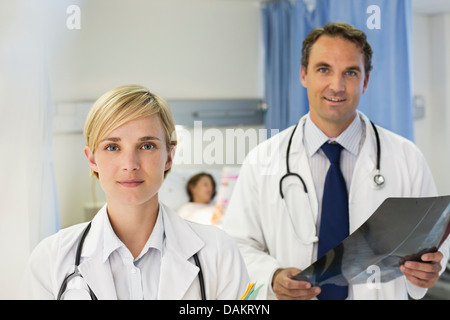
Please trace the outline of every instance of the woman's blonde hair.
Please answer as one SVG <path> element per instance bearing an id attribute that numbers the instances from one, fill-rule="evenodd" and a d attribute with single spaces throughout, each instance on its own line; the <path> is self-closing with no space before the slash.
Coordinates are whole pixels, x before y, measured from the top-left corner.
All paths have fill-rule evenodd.
<path id="1" fill-rule="evenodd" d="M 165 133 L 167 151 L 170 152 L 171 146 L 176 146 L 177 143 L 175 129 L 175 124 L 172 113 L 169 106 L 166 101 L 157 95 L 150 92 L 147 88 L 137 85 L 124 85 L 111 90 L 102 95 L 93 105 L 87 117 L 84 128 L 84 134 L 87 145 L 93 154 L 101 141 L 111 132 L 126 123 L 130 121 L 149 116 L 158 115 Z M 91 174 L 98 178 L 98 173 L 91 170 Z M 166 176 L 170 169 L 163 174 Z"/>

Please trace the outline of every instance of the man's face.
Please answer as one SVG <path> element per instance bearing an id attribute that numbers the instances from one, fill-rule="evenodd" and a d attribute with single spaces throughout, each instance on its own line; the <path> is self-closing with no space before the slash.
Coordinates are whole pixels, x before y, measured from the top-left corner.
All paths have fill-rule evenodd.
<path id="1" fill-rule="evenodd" d="M 360 99 L 367 87 L 370 75 L 366 75 L 364 69 L 364 56 L 361 49 L 355 44 L 340 37 L 321 36 L 312 47 L 310 54 L 307 70 L 302 66 L 301 71 L 301 81 L 307 92 L 310 105 L 310 112 L 311 120 L 326 134 L 330 137 L 340 135 L 354 119 L 356 115 L 356 109 L 359 104 Z"/>

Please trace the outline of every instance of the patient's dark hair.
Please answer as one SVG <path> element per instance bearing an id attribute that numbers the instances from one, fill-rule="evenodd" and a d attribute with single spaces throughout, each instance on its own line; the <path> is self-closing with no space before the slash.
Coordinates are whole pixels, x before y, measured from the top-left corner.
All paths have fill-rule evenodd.
<path id="1" fill-rule="evenodd" d="M 312 30 L 306 37 L 303 42 L 301 64 L 305 69 L 305 73 L 307 70 L 311 49 L 315 42 L 323 35 L 331 37 L 340 37 L 353 43 L 360 47 L 365 58 L 365 75 L 369 74 L 373 67 L 372 64 L 372 60 L 373 50 L 367 40 L 366 34 L 362 31 L 344 22 L 333 22 Z"/>
<path id="2" fill-rule="evenodd" d="M 210 200 L 214 198 L 216 194 L 216 184 L 214 179 L 212 175 L 209 174 L 204 172 L 200 172 L 200 173 L 193 175 L 188 181 L 186 185 L 186 190 L 188 194 L 189 200 L 191 202 L 193 202 L 193 196 L 191 190 L 190 192 L 190 187 L 193 186 L 195 186 L 202 177 L 209 177 L 212 183 L 213 188 L 213 192 Z"/>

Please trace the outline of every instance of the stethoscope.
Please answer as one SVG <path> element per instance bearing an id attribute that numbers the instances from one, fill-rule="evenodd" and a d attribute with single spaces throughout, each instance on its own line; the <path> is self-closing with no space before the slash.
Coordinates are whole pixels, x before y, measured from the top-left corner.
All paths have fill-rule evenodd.
<path id="1" fill-rule="evenodd" d="M 286 155 L 286 166 L 287 170 L 286 174 L 282 176 L 279 183 L 280 195 L 283 200 L 284 196 L 282 185 L 284 179 L 290 176 L 294 176 L 300 179 L 302 183 L 305 193 L 309 193 L 308 192 L 306 185 L 302 177 L 298 174 L 290 171 L 289 160 L 290 151 L 293 137 L 298 126 L 298 123 L 297 123 L 289 139 Z M 385 182 L 385 178 L 380 172 L 380 159 L 381 155 L 380 142 L 378 131 L 374 123 L 371 120 L 370 122 L 373 128 L 375 134 L 377 151 L 376 162 L 376 171 L 373 180 L 376 186 L 379 187 L 383 186 Z"/>
<path id="2" fill-rule="evenodd" d="M 65 293 L 68 283 L 73 279 L 77 277 L 83 278 L 79 271 L 78 267 L 80 263 L 81 253 L 84 241 L 89 231 L 91 226 L 91 221 L 85 229 L 82 234 L 78 243 L 76 251 L 75 262 L 75 271 L 65 277 L 60 288 L 57 298 L 57 300 L 61 300 L 62 295 Z M 204 282 L 201 265 L 196 253 L 193 257 L 196 265 L 199 269 L 199 273 L 198 275 L 200 284 L 200 288 L 201 296 L 202 300 L 206 300 L 205 287 Z M 88 289 L 91 300 L 98 300 L 96 296 L 89 286 L 86 284 Z"/>

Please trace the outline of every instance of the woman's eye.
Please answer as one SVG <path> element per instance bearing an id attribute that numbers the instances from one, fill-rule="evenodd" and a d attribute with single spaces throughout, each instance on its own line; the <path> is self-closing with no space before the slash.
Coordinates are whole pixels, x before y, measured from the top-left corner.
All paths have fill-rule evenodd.
<path id="1" fill-rule="evenodd" d="M 118 146 L 114 145 L 107 145 L 105 148 L 105 150 L 110 151 L 117 151 L 119 150 Z"/>
<path id="2" fill-rule="evenodd" d="M 155 148 L 154 144 L 147 143 L 147 144 L 142 145 L 141 149 L 144 150 L 150 150 Z"/>

